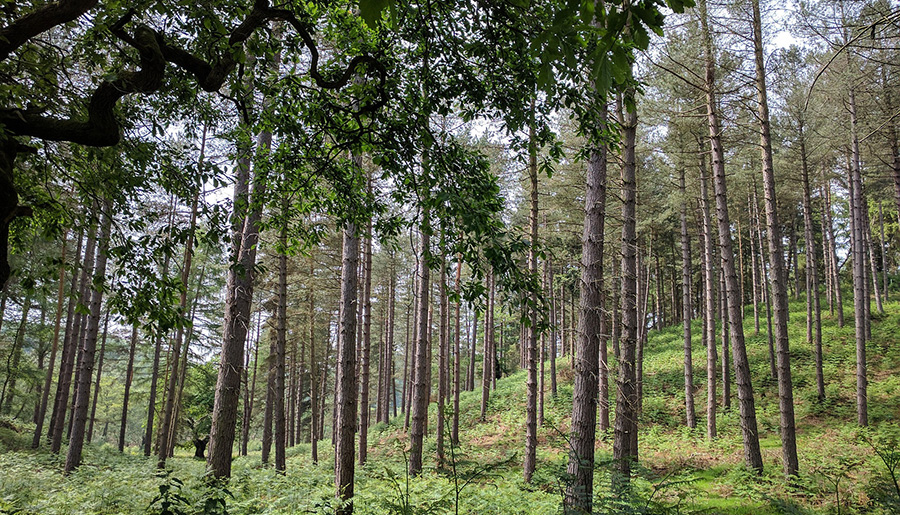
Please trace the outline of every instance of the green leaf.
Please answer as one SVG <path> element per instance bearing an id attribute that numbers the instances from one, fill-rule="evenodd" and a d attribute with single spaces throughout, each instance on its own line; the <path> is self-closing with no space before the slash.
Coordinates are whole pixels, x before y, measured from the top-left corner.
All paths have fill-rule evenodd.
<path id="1" fill-rule="evenodd" d="M 392 0 L 360 0 L 359 5 L 360 15 L 368 26 L 374 29 L 382 18 L 382 14 L 385 9 L 393 4 Z"/>

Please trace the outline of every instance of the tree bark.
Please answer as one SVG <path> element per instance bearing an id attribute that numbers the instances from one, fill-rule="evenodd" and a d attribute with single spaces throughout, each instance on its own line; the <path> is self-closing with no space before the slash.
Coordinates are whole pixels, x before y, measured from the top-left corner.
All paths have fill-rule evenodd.
<path id="1" fill-rule="evenodd" d="M 706 88 L 709 137 L 712 151 L 713 171 L 721 265 L 725 273 L 727 302 L 729 311 L 728 322 L 730 327 L 733 357 L 740 408 L 741 425 L 745 459 L 747 466 L 761 473 L 763 467 L 758 434 L 752 385 L 743 332 L 743 319 L 742 306 L 737 298 L 738 292 L 729 222 L 724 154 L 721 144 L 719 120 L 716 110 L 715 67 L 711 33 L 708 26 L 706 0 L 698 0 L 704 42 L 704 55 L 706 63 Z"/>
<path id="2" fill-rule="evenodd" d="M 35 421 L 36 425 L 32 443 L 32 448 L 37 449 L 40 445 L 40 441 L 42 434 L 44 421 L 45 421 L 50 389 L 57 356 L 63 306 L 65 295 L 65 278 L 66 274 L 65 265 L 66 251 L 68 240 L 68 231 L 66 231 L 63 237 L 63 245 L 61 250 L 57 300 L 57 308 L 54 327 L 54 331 L 49 360 L 44 381 L 36 419 Z"/>
<path id="3" fill-rule="evenodd" d="M 798 127 L 801 163 L 801 178 L 803 185 L 804 236 L 805 242 L 806 274 L 808 337 L 813 346 L 815 355 L 816 371 L 817 398 L 820 403 L 825 400 L 821 322 L 821 312 L 819 296 L 819 287 L 818 268 L 813 223 L 811 190 L 809 177 L 808 162 L 803 120 L 800 120 Z M 814 330 L 814 339 L 810 338 Z"/>
<path id="4" fill-rule="evenodd" d="M 370 407 L 371 335 L 371 305 L 372 259 L 372 222 L 368 219 L 362 244 L 363 274 L 361 314 L 361 352 L 359 365 L 360 369 L 359 412 L 359 455 L 358 459 L 361 466 L 365 464 L 367 459 L 368 437 Z M 372 184 L 371 173 L 368 173 L 367 188 L 371 194 Z"/>
<path id="5" fill-rule="evenodd" d="M 457 259 L 455 285 L 454 287 L 457 300 L 455 304 L 454 333 L 454 344 L 455 354 L 454 359 L 453 414 L 451 432 L 451 444 L 455 446 L 459 446 L 459 421 L 460 399 L 461 375 L 461 337 L 460 333 L 461 327 L 461 283 L 462 257 L 460 254 Z"/>
<path id="6" fill-rule="evenodd" d="M 106 343 L 108 333 L 109 313 L 108 305 L 104 321 L 104 325 L 98 359 L 96 380 L 92 400 L 86 439 L 89 444 L 92 441 L 95 418 L 101 383 L 102 372 Z"/>
<path id="7" fill-rule="evenodd" d="M 73 413 L 73 422 L 64 471 L 67 475 L 81 464 L 81 458 L 85 435 L 85 428 L 88 416 L 88 408 L 90 397 L 91 379 L 94 361 L 103 292 L 92 288 L 90 304 L 90 315 L 86 322 L 86 331 L 79 366 L 78 382 L 75 395 L 75 409 Z M 94 267 L 92 284 L 104 281 L 106 273 L 107 253 L 109 245 L 111 221 L 111 203 L 107 201 L 104 207 L 105 212 L 101 223 L 96 262 Z"/>
<path id="8" fill-rule="evenodd" d="M 613 476 L 613 489 L 617 491 L 629 484 L 632 466 L 637 454 L 635 434 L 637 430 L 637 402 L 636 351 L 638 343 L 638 312 L 637 285 L 638 281 L 636 215 L 636 172 L 635 145 L 637 121 L 637 113 L 633 109 L 626 112 L 622 118 L 623 144 L 622 193 L 622 283 L 622 332 L 620 342 L 621 347 L 619 359 L 613 451 L 617 474 Z M 633 105 L 635 91 L 629 88 L 624 101 L 626 105 Z"/>
<path id="9" fill-rule="evenodd" d="M 354 456 L 354 437 L 357 427 L 357 403 L 356 356 L 357 317 L 359 248 L 360 243 L 355 224 L 347 221 L 343 230 L 341 292 L 340 329 L 337 355 L 335 437 L 334 441 L 335 455 L 335 477 L 336 495 L 341 504 L 336 512 L 340 515 L 352 515 L 353 507 L 355 461 Z M 360 156 L 353 156 L 354 165 L 361 169 L 362 161 Z"/>
<path id="10" fill-rule="evenodd" d="M 132 333 L 130 341 L 128 362 L 127 364 L 124 389 L 122 412 L 118 444 L 119 453 L 124 452 L 127 423 L 128 408 L 130 397 L 130 391 L 133 379 L 134 367 L 134 358 L 138 340 L 138 323 L 134 322 L 132 329 Z"/>
<path id="11" fill-rule="evenodd" d="M 696 419 L 694 403 L 692 347 L 691 334 L 692 307 L 691 302 L 691 253 L 686 211 L 687 201 L 685 171 L 681 169 L 679 185 L 682 197 L 682 202 L 680 210 L 682 259 L 682 310 L 683 332 L 684 365 L 686 423 L 690 429 L 696 428 Z"/>
<path id="12" fill-rule="evenodd" d="M 538 408 L 538 377 L 537 360 L 539 331 L 538 327 L 537 297 L 533 293 L 530 300 L 533 304 L 528 313 L 531 323 L 527 330 L 527 339 L 525 349 L 525 362 L 527 371 L 526 392 L 525 450 L 523 466 L 524 482 L 530 483 L 536 464 Z M 530 241 L 528 259 L 528 270 L 532 277 L 538 278 L 537 256 L 538 234 L 538 193 L 537 146 L 535 138 L 535 127 L 532 119 L 529 137 L 529 161 L 528 170 L 530 182 Z M 532 113 L 534 109 L 534 101 L 532 101 Z"/>
<path id="13" fill-rule="evenodd" d="M 575 355 L 573 401 L 569 458 L 567 472 L 572 479 L 566 488 L 564 509 L 568 513 L 592 513 L 596 419 L 598 399 L 595 393 L 601 387 L 599 399 L 602 420 L 606 414 L 606 426 L 600 429 L 608 429 L 608 390 L 601 390 L 607 381 L 608 370 L 605 356 L 600 356 L 603 327 L 602 323 L 603 253 L 606 197 L 607 147 L 602 144 L 591 150 L 587 168 L 581 264 L 581 313 L 577 335 L 578 351 L 570 354 Z M 604 103 L 601 113 L 601 120 L 605 122 L 606 108 Z"/>
<path id="14" fill-rule="evenodd" d="M 707 439 L 712 440 L 717 437 L 716 375 L 717 361 L 717 355 L 715 333 L 715 319 L 716 305 L 715 298 L 716 286 L 713 247 L 712 225 L 709 206 L 708 187 L 708 169 L 706 163 L 703 145 L 701 143 L 700 148 L 700 208 L 702 221 L 701 225 L 703 250 L 701 255 L 702 267 L 704 301 L 703 312 L 703 338 L 707 351 Z"/>
<path id="15" fill-rule="evenodd" d="M 60 374 L 54 408 L 54 415 L 51 419 L 50 431 L 51 435 L 51 452 L 55 454 L 60 451 L 68 404 L 68 398 L 72 385 L 72 380 L 76 364 L 75 360 L 81 343 L 79 337 L 83 316 L 75 312 L 75 306 L 79 303 L 85 306 L 89 303 L 88 281 L 94 266 L 94 256 L 96 249 L 96 226 L 91 223 L 85 245 L 85 251 L 79 285 L 69 306 L 70 318 L 73 322 L 70 328 L 67 321 L 66 336 L 60 370 Z"/>
<path id="16" fill-rule="evenodd" d="M 788 314 L 787 271 L 784 264 L 783 244 L 777 211 L 775 180 L 772 151 L 762 37 L 762 29 L 759 0 L 751 0 L 753 16 L 754 50 L 756 70 L 756 83 L 758 98 L 758 119 L 760 123 L 760 142 L 762 149 L 764 195 L 768 228 L 767 232 L 771 271 L 771 279 L 774 309 L 774 323 L 777 357 L 780 421 L 782 448 L 783 469 L 786 476 L 796 476 L 799 470 L 796 442 L 796 436 L 788 329 Z"/>
<path id="17" fill-rule="evenodd" d="M 430 271 L 426 258 L 429 252 L 430 242 L 430 230 L 428 214 L 426 211 L 420 232 L 420 246 L 421 255 L 419 259 L 416 301 L 415 350 L 412 396 L 410 408 L 411 414 L 409 468 L 408 472 L 412 476 L 418 476 L 422 471 L 422 464 L 423 442 L 429 399 L 428 395 L 427 370 L 430 366 L 428 355 L 430 325 L 428 324 L 429 314 Z"/>

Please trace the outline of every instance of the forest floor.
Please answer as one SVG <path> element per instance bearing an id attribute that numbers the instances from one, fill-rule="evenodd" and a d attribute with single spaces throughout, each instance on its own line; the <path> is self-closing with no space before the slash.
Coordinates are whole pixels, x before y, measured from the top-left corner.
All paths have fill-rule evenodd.
<path id="1" fill-rule="evenodd" d="M 744 469 L 735 397 L 732 409 L 719 412 L 717 440 L 705 439 L 705 387 L 696 388 L 698 430 L 684 428 L 683 356 L 680 326 L 652 332 L 645 352 L 643 409 L 640 434 L 641 465 L 631 499 L 617 500 L 609 496 L 611 436 L 598 440 L 595 513 L 704 513 L 711 514 L 844 513 L 900 513 L 900 499 L 879 452 L 899 471 L 900 407 L 900 303 L 887 303 L 885 315 L 873 314 L 872 341 L 868 344 L 870 428 L 864 431 L 856 426 L 854 329 L 851 315 L 842 329 L 825 310 L 823 319 L 824 365 L 827 400 L 816 403 L 813 349 L 806 341 L 805 303 L 792 302 L 790 333 L 801 476 L 790 483 L 782 476 L 777 385 L 770 377 L 764 315 L 761 333 L 755 336 L 751 309 L 745 324 L 765 469 L 761 478 Z M 20 435 L 9 426 L 0 429 L 0 513 L 42 514 L 161 513 L 165 500 L 170 513 L 220 513 L 223 503 L 230 514 L 296 514 L 333 512 L 333 459 L 328 441 L 320 444 L 320 464 L 311 464 L 309 444 L 289 448 L 286 476 L 260 466 L 259 442 L 249 456 L 235 459 L 232 479 L 226 488 L 203 480 L 205 462 L 192 459 L 188 449 L 179 449 L 166 476 L 156 475 L 155 460 L 138 455 L 136 448 L 122 456 L 108 444 L 87 446 L 84 465 L 68 478 L 62 475 L 63 458 L 25 448 L 30 440 L 27 426 Z M 487 422 L 479 422 L 480 390 L 461 395 L 460 446 L 453 449 L 450 471 L 435 471 L 435 438 L 426 439 L 426 472 L 418 479 L 405 475 L 406 441 L 401 419 L 371 428 L 369 463 L 357 469 L 355 508 L 358 514 L 417 513 L 546 514 L 559 512 L 568 454 L 566 441 L 572 398 L 572 375 L 567 358 L 560 358 L 558 396 L 545 395 L 545 422 L 539 431 L 538 468 L 530 485 L 522 480 L 525 384 L 523 371 L 501 379 L 491 397 Z M 699 321 L 694 327 L 694 381 L 705 384 L 705 348 L 699 343 Z M 431 431 L 437 413 L 432 405 Z"/>

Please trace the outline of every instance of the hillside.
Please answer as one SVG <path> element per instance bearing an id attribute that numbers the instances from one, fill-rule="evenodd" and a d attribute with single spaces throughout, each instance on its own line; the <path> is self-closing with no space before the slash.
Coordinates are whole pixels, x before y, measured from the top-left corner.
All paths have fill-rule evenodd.
<path id="1" fill-rule="evenodd" d="M 644 401 L 640 437 L 641 468 L 632 499 L 615 501 L 608 496 L 609 473 L 603 465 L 596 477 L 599 513 L 705 513 L 728 514 L 825 513 L 896 513 L 898 499 L 878 450 L 897 467 L 900 408 L 900 349 L 895 344 L 900 321 L 900 303 L 887 303 L 885 315 L 875 315 L 869 351 L 869 404 L 871 428 L 862 432 L 855 426 L 853 322 L 841 329 L 826 313 L 823 329 L 827 399 L 823 405 L 816 404 L 812 349 L 805 343 L 805 304 L 791 303 L 791 335 L 801 477 L 790 485 L 781 476 L 776 385 L 768 375 L 766 334 L 753 335 L 752 318 L 745 320 L 766 472 L 758 479 L 742 467 L 740 434 L 735 410 L 719 412 L 719 439 L 707 442 L 703 430 L 691 431 L 682 426 L 683 394 L 680 326 L 651 333 L 645 353 Z M 372 428 L 370 462 L 357 470 L 355 508 L 361 514 L 408 513 L 554 513 L 559 509 L 567 459 L 566 438 L 571 408 L 572 376 L 567 360 L 561 360 L 558 398 L 546 397 L 544 426 L 540 430 L 537 474 L 529 486 L 520 478 L 524 412 L 524 372 L 500 379 L 491 399 L 488 421 L 479 423 L 480 392 L 464 392 L 461 397 L 461 447 L 453 449 L 454 460 L 448 471 L 434 470 L 434 438 L 426 439 L 426 473 L 417 479 L 405 476 L 405 442 L 401 419 Z M 321 461 L 317 467 L 310 462 L 308 444 L 289 448 L 286 476 L 259 465 L 259 442 L 249 456 L 235 459 L 233 478 L 226 488 L 203 480 L 204 462 L 191 459 L 187 449 L 179 449 L 168 477 L 155 477 L 154 461 L 132 453 L 121 456 L 111 446 L 88 446 L 85 465 L 68 478 L 62 478 L 62 458 L 21 449 L 0 453 L 0 513 L 83 514 L 163 512 L 159 492 L 167 493 L 170 513 L 220 513 L 222 502 L 230 514 L 271 513 L 331 513 L 333 502 L 333 461 L 327 441 L 320 446 Z M 0 427 L 0 438 L 5 448 L 25 448 L 29 428 Z M 611 459 L 611 437 L 598 443 L 598 463 Z M 705 388 L 696 390 L 698 414 L 705 411 Z M 705 378 L 704 363 L 695 362 L 695 378 Z M 706 354 L 696 337 L 695 359 Z M 436 411 L 432 405 L 431 431 Z"/>

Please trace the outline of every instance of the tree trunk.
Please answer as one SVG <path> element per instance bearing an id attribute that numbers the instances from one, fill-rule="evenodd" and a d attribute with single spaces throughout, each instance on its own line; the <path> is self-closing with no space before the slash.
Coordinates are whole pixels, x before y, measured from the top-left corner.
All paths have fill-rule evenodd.
<path id="1" fill-rule="evenodd" d="M 485 278 L 488 295 L 488 300 L 485 312 L 484 328 L 483 349 L 482 378 L 482 393 L 480 411 L 480 420 L 485 423 L 490 390 L 490 385 L 493 369 L 494 369 L 491 358 L 493 353 L 491 348 L 492 330 L 492 306 L 491 297 L 493 290 L 491 282 L 492 280 L 492 274 L 489 269 Z"/>
<path id="2" fill-rule="evenodd" d="M 692 429 L 696 427 L 696 418 L 694 405 L 693 384 L 693 370 L 691 332 L 692 309 L 691 300 L 691 253 L 686 211 L 687 201 L 685 171 L 681 170 L 679 183 L 682 197 L 682 202 L 680 210 L 682 262 L 682 307 L 685 393 L 686 423 L 688 427 Z"/>
<path id="3" fill-rule="evenodd" d="M 853 274 L 855 332 L 856 346 L 857 406 L 858 424 L 864 427 L 868 425 L 867 395 L 866 330 L 866 284 L 864 238 L 863 233 L 863 206 L 862 187 L 855 93 L 851 87 L 849 94 L 849 102 L 851 121 L 851 161 L 849 182 L 850 190 L 850 203 L 851 239 Z"/>
<path id="4" fill-rule="evenodd" d="M 94 389 L 86 438 L 88 443 L 92 442 L 93 431 L 99 394 L 101 386 L 101 379 L 106 343 L 108 333 L 109 313 L 109 306 L 107 306 L 106 314 L 104 320 L 104 325 L 98 359 L 96 380 Z"/>
<path id="5" fill-rule="evenodd" d="M 270 332 L 269 335 L 269 352 L 266 361 L 266 390 L 261 453 L 261 462 L 264 466 L 269 463 L 273 439 L 273 424 L 275 396 L 275 363 L 277 351 L 277 345 L 276 341 L 277 337 Z"/>
<path id="6" fill-rule="evenodd" d="M 129 349 L 129 354 L 125 379 L 122 412 L 118 444 L 119 453 L 124 452 L 125 442 L 125 437 L 127 425 L 128 406 L 130 398 L 130 391 L 133 379 L 134 369 L 134 358 L 138 340 L 138 322 L 133 323 L 132 332 Z"/>
<path id="7" fill-rule="evenodd" d="M 787 271 L 784 264 L 784 253 L 777 209 L 775 182 L 769 119 L 759 0 L 752 0 L 754 44 L 754 50 L 756 69 L 756 84 L 758 96 L 758 117 L 760 124 L 760 142 L 762 149 L 764 195 L 768 228 L 767 233 L 769 250 L 774 311 L 774 324 L 777 355 L 777 363 L 783 468 L 785 475 L 789 477 L 797 475 L 799 468 L 796 444 L 796 437 L 792 381 L 788 332 L 788 314 Z"/>
<path id="8" fill-rule="evenodd" d="M 249 433 L 251 422 L 255 397 L 256 379 L 258 364 L 258 359 L 259 343 L 261 328 L 261 314 L 257 319 L 255 340 L 248 344 L 248 355 L 252 345 L 253 351 L 253 368 L 252 375 L 244 389 L 245 394 L 242 420 L 241 425 L 241 449 L 240 454 L 245 457 L 248 453 Z"/>
<path id="9" fill-rule="evenodd" d="M 709 138 L 712 151 L 714 186 L 715 190 L 721 265 L 725 273 L 727 302 L 729 312 L 728 321 L 730 328 L 732 344 L 732 350 L 740 408 L 741 425 L 745 458 L 747 466 L 761 473 L 763 466 L 759 444 L 754 400 L 749 367 L 744 339 L 742 306 L 737 298 L 738 292 L 730 230 L 730 222 L 728 213 L 725 165 L 715 98 L 715 64 L 711 34 L 708 24 L 705 0 L 698 0 L 704 40 L 704 55 L 706 63 L 706 85 Z"/>
<path id="10" fill-rule="evenodd" d="M 632 108 L 622 116 L 623 146 L 622 191 L 622 284 L 622 329 L 617 388 L 613 454 L 618 475 L 613 475 L 613 490 L 617 491 L 629 484 L 633 460 L 637 454 L 637 448 L 632 446 L 636 441 L 634 437 L 637 430 L 637 419 L 636 350 L 638 343 L 638 322 L 637 285 L 638 281 L 636 217 L 636 171 L 635 148 L 637 114 Z M 625 105 L 634 105 L 634 89 L 629 89 L 626 93 Z"/>
<path id="11" fill-rule="evenodd" d="M 157 468 L 164 469 L 169 447 L 169 433 L 168 428 L 172 425 L 175 406 L 175 398 L 178 385 L 178 370 L 184 331 L 183 324 L 176 329 L 175 338 L 171 349 L 169 379 L 166 388 L 166 400 L 163 412 L 163 419 L 162 428 L 157 446 L 158 455 Z M 184 314 L 187 308 L 187 295 L 193 255 L 193 246 L 196 227 L 197 210 L 199 198 L 199 191 L 194 194 L 191 211 L 190 228 L 185 246 L 181 277 L 181 290 L 179 304 L 179 313 Z M 202 164 L 206 141 L 206 128 L 205 126 L 201 141 L 200 158 L 200 167 Z"/>
<path id="12" fill-rule="evenodd" d="M 311 422 L 310 420 L 310 428 L 311 458 L 313 464 L 318 464 L 318 440 L 319 434 L 318 430 L 319 422 L 318 392 L 317 390 L 319 378 L 318 363 L 316 359 L 315 330 L 315 289 L 312 285 L 315 270 L 313 256 L 309 257 L 309 277 L 310 283 L 308 297 L 308 325 L 309 347 Z"/>
<path id="13" fill-rule="evenodd" d="M 73 413 L 73 422 L 64 471 L 67 475 L 81 464 L 81 458 L 85 435 L 85 428 L 88 416 L 88 407 L 90 399 L 91 377 L 94 364 L 94 358 L 98 333 L 102 299 L 102 290 L 92 289 L 89 308 L 90 314 L 86 322 L 86 331 L 79 365 L 78 382 L 75 392 L 75 409 Z M 111 218 L 111 203 L 107 201 L 104 206 L 104 210 L 98 244 L 96 260 L 91 283 L 103 282 L 106 276 L 107 254 L 110 236 Z"/>
<path id="14" fill-rule="evenodd" d="M 461 283 L 462 257 L 460 254 L 457 259 L 456 269 L 455 288 L 454 286 L 457 301 L 455 306 L 454 333 L 454 344 L 455 354 L 454 359 L 453 414 L 451 432 L 451 444 L 455 446 L 459 446 L 459 420 L 460 398 L 461 376 L 461 337 L 460 333 L 461 327 L 461 306 L 462 302 L 461 293 Z"/>
<path id="15" fill-rule="evenodd" d="M 444 416 L 444 409 L 448 396 L 449 372 L 449 337 L 448 333 L 449 327 L 449 318 L 447 283 L 447 275 L 446 256 L 441 256 L 439 291 L 439 299 L 440 305 L 439 309 L 438 368 L 438 396 L 436 432 L 437 443 L 436 447 L 437 461 L 437 467 L 442 470 L 445 465 L 444 438 L 445 421 Z"/>
<path id="16" fill-rule="evenodd" d="M 278 254 L 278 276 L 275 359 L 274 367 L 275 375 L 274 388 L 274 417 L 275 429 L 274 433 L 275 449 L 275 470 L 283 474 L 286 470 L 286 433 L 285 400 L 286 350 L 287 301 L 287 241 L 288 225 L 287 221 L 288 209 L 288 198 L 285 193 L 282 202 L 282 214 L 285 218 L 279 236 L 281 250 Z"/>
<path id="17" fill-rule="evenodd" d="M 59 379 L 54 408 L 54 415 L 51 419 L 51 451 L 55 454 L 60 452 L 68 405 L 68 398 L 71 388 L 76 363 L 75 361 L 81 341 L 78 337 L 84 316 L 75 312 L 75 306 L 79 303 L 86 306 L 89 301 L 88 281 L 94 266 L 96 246 L 96 226 L 91 223 L 85 245 L 85 251 L 78 288 L 74 293 L 69 308 L 72 325 L 67 324 L 66 335 L 61 363 Z"/>
<path id="18" fill-rule="evenodd" d="M 66 231 L 63 237 L 63 245 L 61 250 L 58 287 L 57 304 L 57 308 L 54 327 L 54 331 L 49 361 L 46 372 L 36 419 L 36 425 L 32 443 L 32 448 L 37 449 L 40 445 L 40 441 L 42 434 L 44 421 L 45 421 L 50 389 L 57 356 L 63 306 L 65 295 L 65 281 L 66 269 L 65 265 L 66 251 L 68 240 L 68 231 Z"/>
<path id="19" fill-rule="evenodd" d="M 813 223 L 811 190 L 809 178 L 808 163 L 803 121 L 801 120 L 798 127 L 800 140 L 801 174 L 803 190 L 804 232 L 805 245 L 808 334 L 808 338 L 813 345 L 815 355 L 817 398 L 820 403 L 825 400 L 821 322 L 821 312 L 819 298 L 819 287 L 818 270 Z M 809 338 L 812 334 L 814 325 L 814 340 Z"/>
<path id="20" fill-rule="evenodd" d="M 372 222 L 368 219 L 362 246 L 363 271 L 361 313 L 361 339 L 359 343 L 361 350 L 359 362 L 360 374 L 359 407 L 359 465 L 364 465 L 367 459 L 368 437 L 370 407 L 371 337 L 371 293 L 372 271 Z M 367 189 L 371 194 L 372 188 L 371 173 L 367 173 Z"/>
<path id="21" fill-rule="evenodd" d="M 419 272 L 416 299 L 415 350 L 412 393 L 412 398 L 410 407 L 411 415 L 409 468 L 408 472 L 412 476 L 418 476 L 422 470 L 423 441 L 429 400 L 428 396 L 427 369 L 431 366 L 428 358 L 429 336 L 429 312 L 430 272 L 426 258 L 430 247 L 430 228 L 428 215 L 426 211 L 420 231 L 420 248 L 422 255 L 419 259 Z"/>
<path id="22" fill-rule="evenodd" d="M 600 380 L 601 429 L 608 428 L 608 391 L 602 391 L 608 372 L 606 360 L 600 354 L 603 329 L 602 322 L 603 255 L 606 193 L 607 149 L 606 145 L 599 145 L 590 151 L 586 177 L 585 212 L 582 239 L 581 278 L 581 313 L 577 335 L 578 351 L 569 353 L 578 356 L 575 360 L 572 416 L 570 442 L 570 451 L 567 473 L 572 479 L 567 486 L 564 500 L 566 513 L 592 512 L 596 420 L 598 399 L 595 394 L 598 390 L 598 375 Z M 601 120 L 605 122 L 606 108 L 604 103 L 601 108 Z M 607 418 L 605 428 L 602 421 L 604 413 Z"/>
<path id="23" fill-rule="evenodd" d="M 354 457 L 355 437 L 357 418 L 357 404 L 356 355 L 357 317 L 359 251 L 360 243 L 355 224 L 348 222 L 343 229 L 340 328 L 337 359 L 335 433 L 334 445 L 335 451 L 335 476 L 336 496 L 341 504 L 336 513 L 343 515 L 352 514 L 353 506 L 355 461 Z M 362 161 L 360 156 L 353 156 L 354 165 L 361 169 Z"/>
<path id="24" fill-rule="evenodd" d="M 716 379 L 717 357 L 715 333 L 715 305 L 715 287 L 712 225 L 709 207 L 708 186 L 708 172 L 703 145 L 700 144 L 700 197 L 702 240 L 703 250 L 701 254 L 704 298 L 703 315 L 703 338 L 707 351 L 707 439 L 712 440 L 717 437 L 716 412 Z"/>
<path id="25" fill-rule="evenodd" d="M 839 264 L 837 257 L 836 243 L 834 235 L 832 212 L 831 194 L 830 181 L 825 178 L 824 167 L 822 173 L 825 205 L 823 205 L 825 230 L 830 247 L 828 251 L 832 267 L 828 272 L 832 277 L 832 282 L 834 290 L 835 306 L 837 313 L 839 328 L 843 328 L 845 324 L 842 299 L 843 300 L 840 284 Z"/>
<path id="26" fill-rule="evenodd" d="M 527 340 L 525 348 L 525 362 L 527 371 L 526 392 L 525 450 L 523 466 L 524 481 L 529 484 L 536 466 L 538 389 L 537 349 L 539 336 L 538 327 L 537 296 L 532 294 L 530 299 L 533 304 L 528 314 L 532 324 L 527 329 Z M 529 163 L 528 168 L 530 183 L 530 240 L 528 260 L 528 271 L 533 277 L 537 277 L 538 209 L 537 145 L 535 139 L 535 127 L 532 119 L 529 137 Z M 533 113 L 534 107 L 534 100 L 531 106 Z"/>

